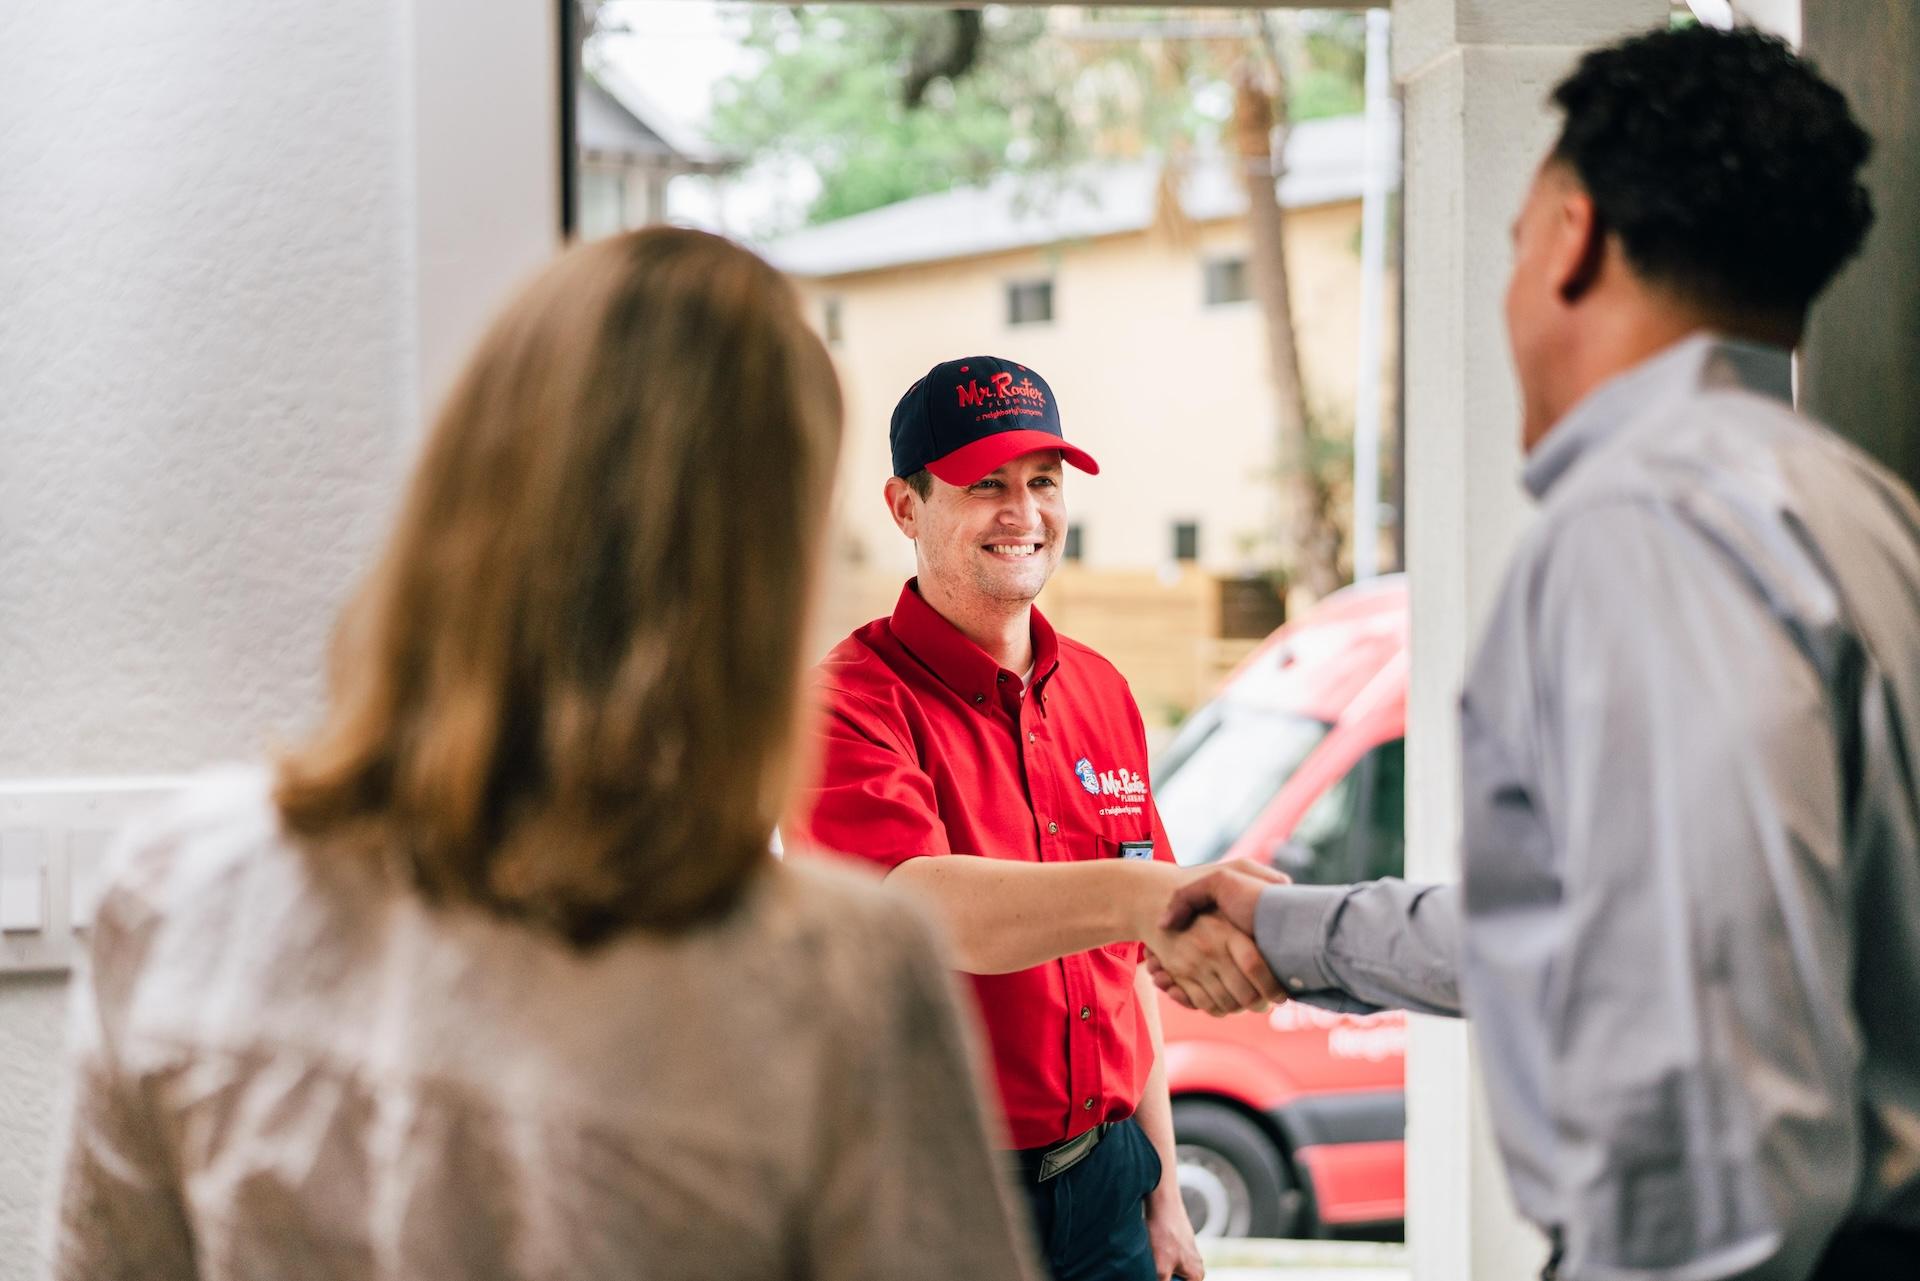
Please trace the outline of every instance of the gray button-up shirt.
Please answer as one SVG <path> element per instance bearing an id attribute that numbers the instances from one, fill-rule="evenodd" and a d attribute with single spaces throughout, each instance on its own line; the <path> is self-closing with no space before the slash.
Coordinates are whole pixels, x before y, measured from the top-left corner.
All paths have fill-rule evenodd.
<path id="1" fill-rule="evenodd" d="M 1463 879 L 1459 888 L 1384 881 L 1353 887 L 1285 887 L 1262 896 L 1257 939 L 1279 976 L 1316 1005 L 1472 1013 L 1502 1151 L 1521 1211 L 1563 1237 L 1566 1277 L 1803 1278 L 1842 1221 L 1920 1226 L 1920 506 L 1899 482 L 1789 406 L 1786 353 L 1696 335 L 1602 386 L 1558 424 L 1530 458 L 1525 480 L 1543 509 L 1517 554 L 1468 676 L 1463 701 Z"/>

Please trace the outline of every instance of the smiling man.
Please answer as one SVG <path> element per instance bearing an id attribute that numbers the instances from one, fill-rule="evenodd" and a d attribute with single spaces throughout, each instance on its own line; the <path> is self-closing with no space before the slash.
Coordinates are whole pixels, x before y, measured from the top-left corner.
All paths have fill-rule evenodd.
<path id="1" fill-rule="evenodd" d="M 1174 1177 L 1172 1126 L 1153 988 L 1141 969 L 1144 942 L 1193 1005 L 1219 1014 L 1262 1004 L 1280 990 L 1249 938 L 1216 917 L 1195 933 L 1164 933 L 1157 924 L 1173 890 L 1191 878 L 1176 867 L 1150 792 L 1142 720 L 1124 679 L 1094 651 L 1058 634 L 1032 604 L 1058 564 L 1066 527 L 1065 464 L 1095 474 L 1094 458 L 1064 440 L 1053 390 L 1030 368 L 989 356 L 940 363 L 904 394 L 892 417 L 893 473 L 885 497 L 896 525 L 914 544 L 919 575 L 905 585 L 893 614 L 862 627 L 830 653 L 820 669 L 819 775 L 785 828 L 793 844 L 843 852 L 878 864 L 943 919 L 960 967 L 970 975 L 993 1055 L 999 1094 L 1042 1246 L 1056 1281 L 1139 1281 L 1204 1275 Z"/>

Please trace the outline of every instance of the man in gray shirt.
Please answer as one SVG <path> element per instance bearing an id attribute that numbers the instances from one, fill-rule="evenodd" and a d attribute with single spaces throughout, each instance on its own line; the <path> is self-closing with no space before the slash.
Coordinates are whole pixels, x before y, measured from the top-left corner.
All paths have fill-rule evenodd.
<path id="1" fill-rule="evenodd" d="M 1214 909 L 1249 931 L 1295 998 L 1340 1010 L 1401 1009 L 1473 1016 L 1501 1148 L 1519 1208 L 1553 1237 L 1561 1278 L 1920 1277 L 1920 506 L 1898 481 L 1790 406 L 1790 357 L 1811 302 L 1864 236 L 1872 211 L 1856 176 L 1869 147 L 1840 95 L 1776 40 L 1695 28 L 1650 34 L 1589 54 L 1553 95 L 1566 120 L 1517 220 L 1507 320 L 1525 408 L 1526 483 L 1542 510 L 1517 554 L 1468 675 L 1462 704 L 1464 876 L 1460 885 L 1269 886 L 1224 869 L 1179 896 L 1168 923 Z"/>

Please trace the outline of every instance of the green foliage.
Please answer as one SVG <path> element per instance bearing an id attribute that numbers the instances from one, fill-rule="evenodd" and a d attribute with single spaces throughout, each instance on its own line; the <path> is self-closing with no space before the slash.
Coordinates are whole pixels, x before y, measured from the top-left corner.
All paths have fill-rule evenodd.
<path id="1" fill-rule="evenodd" d="M 1062 73 L 1048 64 L 1049 45 L 1037 39 L 1045 23 L 1044 10 L 996 10 L 989 12 L 974 69 L 959 77 L 934 79 L 917 108 L 904 104 L 902 88 L 917 52 L 938 44 L 949 19 L 944 10 L 840 6 L 754 7 L 745 43 L 763 59 L 757 73 L 733 77 L 718 88 L 709 129 L 716 144 L 757 159 L 799 160 L 813 168 L 823 186 L 807 220 L 827 221 L 1038 162 L 1068 161 L 1074 135 L 1057 100 L 1032 92 L 1032 86 L 1058 84 Z"/>
<path id="2" fill-rule="evenodd" d="M 1090 155 L 1121 157 L 1216 141 L 1231 100 L 1227 79 L 1237 61 L 1259 50 L 1250 24 L 1244 37 L 1233 36 L 1238 18 L 1213 19 L 1229 38 L 1076 41 L 1049 29 L 1046 9 L 988 7 L 984 12 L 978 48 L 966 70 L 933 79 L 918 106 L 907 106 L 903 89 L 914 67 L 936 62 L 952 40 L 953 18 L 942 9 L 825 5 L 779 8 L 755 5 L 748 10 L 745 45 L 758 56 L 758 68 L 717 88 L 708 130 L 719 146 L 759 161 L 798 162 L 814 170 L 822 186 L 805 219 L 815 224 L 1010 172 L 1058 173 Z M 1286 44 L 1292 119 L 1304 120 L 1361 110 L 1364 24 L 1356 14 L 1305 15 Z M 1114 16 L 1135 26 L 1189 22 L 1196 11 L 1123 10 Z"/>

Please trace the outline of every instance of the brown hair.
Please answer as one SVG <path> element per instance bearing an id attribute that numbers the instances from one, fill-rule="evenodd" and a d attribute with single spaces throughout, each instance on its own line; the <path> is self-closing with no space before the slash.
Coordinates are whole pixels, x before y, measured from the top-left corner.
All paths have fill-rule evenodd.
<path id="1" fill-rule="evenodd" d="M 841 394 L 826 351 L 804 322 L 789 283 L 747 250 L 705 233 L 659 227 L 572 249 L 542 273 L 491 326 L 439 413 L 386 552 L 343 617 L 335 640 L 329 710 L 314 740 L 280 761 L 276 798 L 288 831 L 311 848 L 338 846 L 391 867 L 431 900 L 472 903 L 587 945 L 629 928 L 678 930 L 723 913 L 764 866 L 790 774 L 805 627 L 841 431 Z"/>

